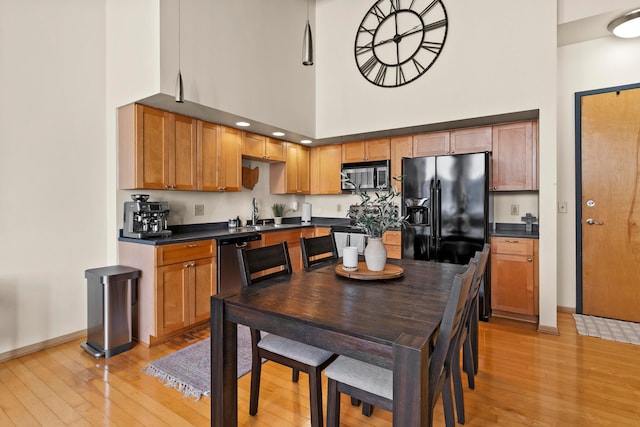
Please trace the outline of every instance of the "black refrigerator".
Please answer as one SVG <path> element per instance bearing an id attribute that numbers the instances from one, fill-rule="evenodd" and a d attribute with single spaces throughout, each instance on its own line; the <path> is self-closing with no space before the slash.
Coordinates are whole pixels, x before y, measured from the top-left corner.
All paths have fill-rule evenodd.
<path id="1" fill-rule="evenodd" d="M 489 152 L 468 154 L 403 159 L 402 170 L 403 177 L 402 206 L 409 223 L 402 232 L 402 258 L 461 264 L 467 264 L 477 251 L 481 251 L 484 243 L 488 241 L 490 156 Z M 480 317 L 486 321 L 491 314 L 489 277 L 485 275 L 486 279 L 480 291 Z"/>

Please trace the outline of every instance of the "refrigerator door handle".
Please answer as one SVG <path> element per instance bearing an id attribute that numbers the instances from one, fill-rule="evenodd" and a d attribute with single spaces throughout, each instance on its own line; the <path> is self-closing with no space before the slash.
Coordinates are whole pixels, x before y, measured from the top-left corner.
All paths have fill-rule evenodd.
<path id="1" fill-rule="evenodd" d="M 429 247 L 435 247 L 436 243 L 435 241 L 436 229 L 435 231 L 436 225 L 436 214 L 437 204 L 435 196 L 436 195 L 435 188 L 435 184 L 434 180 L 431 180 L 430 187 L 430 206 L 429 210 L 430 220 L 429 220 L 431 225 L 429 235 Z"/>
<path id="2" fill-rule="evenodd" d="M 440 248 L 441 232 L 441 184 L 440 180 L 436 180 L 436 211 L 435 239 L 436 240 L 435 247 L 439 249 Z"/>

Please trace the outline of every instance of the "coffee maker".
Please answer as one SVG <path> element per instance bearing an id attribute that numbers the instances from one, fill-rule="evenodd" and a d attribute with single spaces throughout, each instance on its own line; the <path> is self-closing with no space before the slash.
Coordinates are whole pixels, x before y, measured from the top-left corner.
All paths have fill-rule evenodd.
<path id="1" fill-rule="evenodd" d="M 168 229 L 167 222 L 170 210 L 168 202 L 148 202 L 149 195 L 137 194 L 132 195 L 133 202 L 125 202 L 124 211 L 124 215 L 123 236 L 132 238 L 165 237 L 170 236 L 172 232 Z"/>

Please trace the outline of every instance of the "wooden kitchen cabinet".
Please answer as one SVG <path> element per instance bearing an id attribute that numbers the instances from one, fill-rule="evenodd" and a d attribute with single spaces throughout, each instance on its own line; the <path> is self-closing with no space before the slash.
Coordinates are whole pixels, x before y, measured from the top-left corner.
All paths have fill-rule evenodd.
<path id="1" fill-rule="evenodd" d="M 381 139 L 365 141 L 360 141 L 344 143 L 342 145 L 342 162 L 345 163 L 361 162 L 365 161 L 390 160 L 390 140 L 386 137 L 385 139 Z"/>
<path id="2" fill-rule="evenodd" d="M 341 174 L 342 154 L 341 145 L 336 144 L 314 147 L 310 148 L 310 194 L 342 194 L 341 183 Z"/>
<path id="3" fill-rule="evenodd" d="M 283 162 L 286 160 L 285 149 L 285 142 L 261 135 L 246 132 L 244 136 L 242 147 L 242 156 L 254 159 L 268 161 L 279 161 Z"/>
<path id="4" fill-rule="evenodd" d="M 129 104 L 118 109 L 118 176 L 119 188 L 128 189 L 197 190 L 196 152 L 196 120 L 185 116 L 175 114 L 138 104 Z"/>
<path id="5" fill-rule="evenodd" d="M 286 159 L 285 163 L 272 163 L 270 166 L 270 190 L 271 194 L 310 194 L 310 149 L 294 143 L 286 143 Z"/>
<path id="6" fill-rule="evenodd" d="M 449 154 L 450 148 L 450 132 L 431 132 L 428 133 L 413 135 L 413 157 L 423 157 Z"/>
<path id="7" fill-rule="evenodd" d="M 198 149 L 198 190 L 204 191 L 227 192 L 241 192 L 241 155 L 242 131 L 203 121 L 197 121 Z"/>
<path id="8" fill-rule="evenodd" d="M 492 150 L 492 127 L 485 127 L 467 128 L 450 131 L 425 133 L 413 136 L 413 157 L 437 156 L 441 155 L 462 154 L 482 152 L 487 152 Z"/>
<path id="9" fill-rule="evenodd" d="M 385 232 L 382 238 L 382 241 L 387 251 L 387 258 L 392 259 L 401 259 L 401 252 L 402 244 L 401 235 L 401 231 L 392 230 Z"/>
<path id="10" fill-rule="evenodd" d="M 401 192 L 401 183 L 400 183 L 392 178 L 402 176 L 402 158 L 409 158 L 413 157 L 413 138 L 411 135 L 396 137 L 390 138 L 391 160 L 391 186 L 396 185 Z"/>
<path id="11" fill-rule="evenodd" d="M 278 244 L 284 241 L 287 242 L 292 269 L 294 271 L 301 271 L 304 267 L 300 243 L 300 237 L 313 237 L 314 233 L 314 229 L 311 227 L 306 227 L 306 228 L 267 232 L 262 234 L 263 246 L 268 246 Z"/>
<path id="12" fill-rule="evenodd" d="M 493 126 L 492 180 L 491 189 L 495 191 L 509 191 L 538 190 L 538 150 L 537 121 L 527 121 Z"/>
<path id="13" fill-rule="evenodd" d="M 536 304 L 538 300 L 537 265 L 537 252 L 538 240 L 530 238 L 517 238 L 491 237 L 491 303 L 493 315 L 498 316 L 514 318 L 531 322 L 537 322 L 538 309 Z"/>
<path id="14" fill-rule="evenodd" d="M 203 240 L 192 242 L 155 246 L 126 242 L 119 242 L 119 263 L 140 269 L 142 273 L 138 281 L 138 340 L 147 345 L 153 345 L 204 323 L 210 318 L 210 297 L 216 294 L 217 261 L 215 240 Z"/>

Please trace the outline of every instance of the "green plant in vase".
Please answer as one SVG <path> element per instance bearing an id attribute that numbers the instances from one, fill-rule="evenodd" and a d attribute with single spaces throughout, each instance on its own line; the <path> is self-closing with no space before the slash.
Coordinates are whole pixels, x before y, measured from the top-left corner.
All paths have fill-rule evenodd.
<path id="1" fill-rule="evenodd" d="M 274 221 L 276 225 L 277 225 L 281 224 L 283 215 L 284 215 L 285 211 L 286 205 L 282 203 L 275 203 L 272 205 L 272 209 L 274 216 Z"/>
<path id="2" fill-rule="evenodd" d="M 356 226 L 364 230 L 368 237 L 368 242 L 365 251 L 365 259 L 367 263 L 367 268 L 372 271 L 382 271 L 386 262 L 386 250 L 382 242 L 382 235 L 391 228 L 404 228 L 407 223 L 407 218 L 402 216 L 396 200 L 401 195 L 397 188 L 394 184 L 389 191 L 375 191 L 373 196 L 366 191 L 362 190 L 343 174 L 343 180 L 355 187 L 354 193 L 360 197 L 360 202 L 355 210 L 350 209 L 348 215 Z M 392 177 L 398 183 L 402 182 L 402 177 Z"/>

